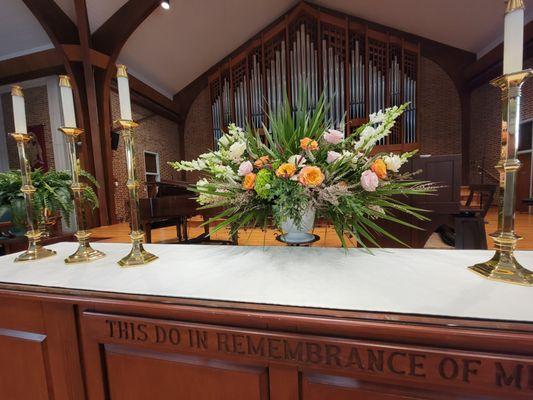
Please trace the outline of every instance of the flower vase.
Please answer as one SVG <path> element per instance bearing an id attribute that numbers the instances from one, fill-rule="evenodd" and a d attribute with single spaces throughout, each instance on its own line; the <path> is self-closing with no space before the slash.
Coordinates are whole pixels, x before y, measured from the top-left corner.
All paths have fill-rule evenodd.
<path id="1" fill-rule="evenodd" d="M 311 233 L 314 227 L 316 209 L 314 207 L 310 207 L 305 210 L 302 216 L 300 223 L 298 225 L 293 219 L 289 218 L 281 223 L 281 229 L 283 233 L 280 238 L 285 244 L 305 244 L 314 241 L 315 236 Z"/>

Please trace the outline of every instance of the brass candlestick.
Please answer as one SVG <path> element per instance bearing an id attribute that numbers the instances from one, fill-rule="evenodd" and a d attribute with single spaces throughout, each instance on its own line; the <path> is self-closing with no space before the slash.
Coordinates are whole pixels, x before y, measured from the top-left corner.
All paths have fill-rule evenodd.
<path id="1" fill-rule="evenodd" d="M 494 241 L 496 250 L 495 254 L 489 261 L 468 267 L 473 271 L 489 279 L 524 285 L 533 286 L 533 272 L 526 269 L 519 264 L 513 254 L 517 241 L 522 238 L 514 233 L 516 190 L 516 180 L 517 172 L 520 167 L 520 162 L 517 158 L 517 152 L 519 136 L 521 88 L 525 80 L 533 74 L 533 70 L 529 69 L 522 71 L 504 75 L 492 81 L 491 84 L 500 88 L 502 92 L 502 119 L 501 142 L 501 157 L 496 167 L 499 172 L 500 178 L 499 182 L 500 190 L 498 209 L 498 230 L 491 235 Z"/>
<path id="2" fill-rule="evenodd" d="M 82 134 L 84 130 L 74 127 L 62 127 L 58 129 L 66 136 L 69 153 L 69 161 L 72 179 L 71 188 L 73 195 L 76 215 L 77 231 L 75 235 L 79 242 L 79 246 L 75 253 L 65 259 L 65 263 L 75 263 L 95 261 L 105 256 L 103 252 L 92 248 L 89 241 L 91 233 L 86 226 L 86 207 L 83 198 L 83 192 L 86 185 L 79 181 L 79 162 L 76 149 L 76 143 L 78 136 Z"/>
<path id="3" fill-rule="evenodd" d="M 42 247 L 41 242 L 42 233 L 38 227 L 38 221 L 35 215 L 33 204 L 33 196 L 36 190 L 32 184 L 31 175 L 31 166 L 26 153 L 26 145 L 31 139 L 30 134 L 23 132 L 11 133 L 11 137 L 16 141 L 21 172 L 22 185 L 21 188 L 25 201 L 27 225 L 28 230 L 26 234 L 29 242 L 28 249 L 16 258 L 14 262 L 28 261 L 42 259 L 56 254 L 55 251 Z M 12 96 L 18 96 L 23 97 L 21 86 L 13 86 L 11 92 Z"/>
<path id="4" fill-rule="evenodd" d="M 140 265 L 146 264 L 157 259 L 158 257 L 148 252 L 143 248 L 144 234 L 140 226 L 139 205 L 139 199 L 138 192 L 140 184 L 136 176 L 135 163 L 134 129 L 139 125 L 132 120 L 120 120 L 116 122 L 119 125 L 125 145 L 126 158 L 128 178 L 127 182 L 127 186 L 129 193 L 131 228 L 130 237 L 132 241 L 132 248 L 129 254 L 123 258 L 118 262 L 120 266 L 125 267 Z"/>

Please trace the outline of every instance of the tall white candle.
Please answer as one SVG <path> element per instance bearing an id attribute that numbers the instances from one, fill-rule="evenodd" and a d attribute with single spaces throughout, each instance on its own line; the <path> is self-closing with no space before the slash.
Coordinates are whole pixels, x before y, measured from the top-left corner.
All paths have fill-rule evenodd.
<path id="1" fill-rule="evenodd" d="M 503 70 L 504 74 L 514 73 L 523 69 L 523 47 L 524 25 L 524 6 L 522 0 L 509 0 L 507 6 L 505 17 L 504 38 L 504 47 Z"/>
<path id="2" fill-rule="evenodd" d="M 122 65 L 117 65 L 117 78 L 119 98 L 120 112 L 120 116 L 122 120 L 133 120 L 132 115 L 130 93 L 129 84 L 126 66 Z"/>
<path id="3" fill-rule="evenodd" d="M 15 129 L 15 133 L 27 133 L 25 106 L 23 93 L 21 87 L 17 85 L 13 85 L 11 91 L 13 107 L 14 125 Z"/>
<path id="4" fill-rule="evenodd" d="M 69 77 L 65 75 L 60 75 L 59 78 L 60 93 L 63 115 L 63 126 L 66 127 L 72 128 L 76 127 L 76 122 L 74 105 L 73 94 L 70 82 Z"/>

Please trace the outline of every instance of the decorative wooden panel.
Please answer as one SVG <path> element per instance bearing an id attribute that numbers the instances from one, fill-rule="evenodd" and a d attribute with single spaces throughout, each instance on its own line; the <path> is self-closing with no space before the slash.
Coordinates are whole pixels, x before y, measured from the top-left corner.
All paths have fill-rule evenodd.
<path id="1" fill-rule="evenodd" d="M 346 91 L 345 76 L 346 29 L 337 25 L 321 22 L 321 37 L 322 77 L 323 90 L 326 102 L 332 104 L 327 113 L 327 117 L 331 124 L 336 128 L 340 128 L 343 121 L 345 121 L 345 95 Z"/>
<path id="2" fill-rule="evenodd" d="M 313 110 L 322 92 L 331 106 L 327 113 L 330 124 L 341 129 L 344 121 L 347 134 L 368 120 L 368 115 L 391 106 L 410 102 L 409 109 L 393 128 L 389 137 L 380 141 L 376 150 L 389 151 L 401 151 L 415 149 L 420 141 L 416 120 L 417 114 L 417 85 L 419 69 L 419 46 L 382 31 L 371 30 L 364 24 L 348 16 L 340 17 L 305 3 L 301 3 L 266 31 L 261 33 L 240 52 L 230 57 L 231 73 L 227 59 L 223 61 L 211 83 L 211 101 L 214 124 L 213 133 L 216 140 L 231 121 L 242 127 L 250 120 L 255 128 L 260 128 L 265 121 L 265 111 L 277 111 L 287 96 L 294 114 L 299 98 L 299 89 L 304 86 L 308 110 Z"/>
<path id="3" fill-rule="evenodd" d="M 290 80 L 290 91 L 292 103 L 292 109 L 296 110 L 298 102 L 301 101 L 300 96 L 305 96 L 305 102 L 307 105 L 307 110 L 314 109 L 318 100 L 319 96 L 318 44 L 317 35 L 317 22 L 315 18 L 303 12 L 289 24 L 289 58 Z"/>
<path id="4" fill-rule="evenodd" d="M 0 398 L 5 399 L 17 399 L 52 400 L 47 378 L 47 370 L 48 368 L 44 343 L 46 336 L 27 332 L 0 329 Z"/>
<path id="5" fill-rule="evenodd" d="M 85 400 L 84 394 L 75 320 L 74 307 L 66 302 L 62 304 L 46 302 L 19 300 L 8 297 L 0 299 L 0 400 Z"/>
<path id="6" fill-rule="evenodd" d="M 107 379 L 110 395 L 113 400 L 131 400 L 138 399 L 165 400 L 170 398 L 178 400 L 215 400 L 268 400 L 268 378 L 267 369 L 263 367 L 245 366 L 236 363 L 196 357 L 142 350 L 135 350 L 124 346 L 106 345 L 103 349 L 107 370 Z"/>

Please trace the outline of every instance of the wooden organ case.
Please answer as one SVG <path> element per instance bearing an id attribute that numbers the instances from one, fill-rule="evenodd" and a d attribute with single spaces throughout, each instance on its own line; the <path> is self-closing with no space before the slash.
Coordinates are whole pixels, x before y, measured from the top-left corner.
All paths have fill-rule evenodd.
<path id="1" fill-rule="evenodd" d="M 368 120 L 368 115 L 384 108 L 409 102 L 408 108 L 389 136 L 378 144 L 381 151 L 405 151 L 418 148 L 420 138 L 417 120 L 417 98 L 420 51 L 420 46 L 388 33 L 374 30 L 349 16 L 340 17 L 305 3 L 301 3 L 277 22 L 253 38 L 238 52 L 219 63 L 209 77 L 213 136 L 215 144 L 231 121 L 244 128 L 249 123 L 256 129 L 268 124 L 266 112 L 278 109 L 286 97 L 293 110 L 297 108 L 301 96 L 305 96 L 307 109 L 313 109 L 322 93 L 331 104 L 328 117 L 336 128 L 344 127 L 347 133 Z"/>

